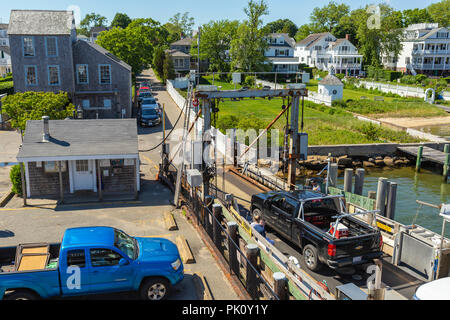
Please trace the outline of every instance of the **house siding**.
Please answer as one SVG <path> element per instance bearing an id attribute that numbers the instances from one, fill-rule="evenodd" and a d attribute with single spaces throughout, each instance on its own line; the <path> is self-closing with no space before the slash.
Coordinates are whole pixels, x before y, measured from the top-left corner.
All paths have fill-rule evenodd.
<path id="1" fill-rule="evenodd" d="M 36 162 L 29 162 L 28 165 L 29 186 L 30 190 L 30 197 L 43 196 L 60 196 L 60 188 L 59 173 L 46 173 L 44 167 L 44 162 L 42 162 L 42 166 L 39 169 Z M 66 172 L 62 172 L 63 187 L 64 193 L 70 193 L 70 186 L 68 165 L 66 161 Z"/>
<path id="2" fill-rule="evenodd" d="M 102 189 L 105 194 L 112 193 L 131 193 L 135 191 L 136 175 L 135 170 L 135 166 L 134 165 L 130 166 L 124 166 L 119 168 L 107 167 L 101 167 L 102 183 Z M 104 173 L 105 170 L 107 170 L 109 174 L 105 177 Z M 118 173 L 113 171 L 118 170 Z"/>
<path id="3" fill-rule="evenodd" d="M 72 42 L 70 36 L 55 36 L 57 39 L 58 57 L 47 57 L 45 40 L 46 36 L 33 36 L 34 40 L 35 53 L 35 57 L 24 57 L 23 52 L 23 45 L 22 40 L 24 36 L 18 35 L 10 35 L 10 41 L 11 59 L 13 67 L 14 88 L 16 92 L 36 91 L 53 92 L 57 93 L 60 91 L 68 92 L 71 98 L 74 92 L 73 65 Z M 26 86 L 25 66 L 37 66 L 37 74 L 38 86 Z M 49 85 L 48 74 L 48 66 L 58 65 L 60 72 L 60 85 Z"/>

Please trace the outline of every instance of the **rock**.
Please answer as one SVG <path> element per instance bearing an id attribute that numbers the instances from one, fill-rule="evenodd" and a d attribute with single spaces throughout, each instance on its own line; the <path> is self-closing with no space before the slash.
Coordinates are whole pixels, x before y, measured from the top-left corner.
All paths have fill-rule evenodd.
<path id="1" fill-rule="evenodd" d="M 375 163 L 375 159 L 374 158 L 370 158 L 369 157 L 368 162 L 370 162 L 374 164 Z"/>
<path id="2" fill-rule="evenodd" d="M 363 164 L 363 166 L 369 168 L 377 166 L 373 163 L 368 161 L 364 161 Z"/>
<path id="3" fill-rule="evenodd" d="M 352 165 L 354 166 L 352 167 L 358 167 L 358 168 L 363 166 L 363 163 L 360 161 L 353 161 Z"/>
<path id="4" fill-rule="evenodd" d="M 374 159 L 377 160 L 383 160 L 383 157 L 379 156 L 378 156 Z"/>
<path id="5" fill-rule="evenodd" d="M 381 167 L 385 165 L 384 160 L 375 160 L 375 165 Z"/>
<path id="6" fill-rule="evenodd" d="M 349 168 L 353 167 L 353 160 L 350 158 L 339 158 L 337 165 L 342 167 Z"/>
<path id="7" fill-rule="evenodd" d="M 394 160 L 390 157 L 385 157 L 383 161 L 386 166 L 391 167 L 395 166 Z"/>

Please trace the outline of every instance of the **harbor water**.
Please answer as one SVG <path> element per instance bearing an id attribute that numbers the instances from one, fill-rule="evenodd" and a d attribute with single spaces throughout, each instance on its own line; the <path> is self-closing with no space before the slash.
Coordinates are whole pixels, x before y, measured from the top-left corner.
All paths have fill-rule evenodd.
<path id="1" fill-rule="evenodd" d="M 377 191 L 378 179 L 382 177 L 386 178 L 390 181 L 398 184 L 396 211 L 395 220 L 403 224 L 408 225 L 416 224 L 439 234 L 442 232 L 442 223 L 443 219 L 439 216 L 439 210 L 425 206 L 421 207 L 415 200 L 420 200 L 429 203 L 438 205 L 450 202 L 450 182 L 446 183 L 442 183 L 442 176 L 437 173 L 422 169 L 420 173 L 416 173 L 413 167 L 392 169 L 386 168 L 366 169 L 366 172 L 363 195 L 367 196 L 369 191 Z M 339 188 L 343 189 L 344 181 L 344 176 L 338 178 Z M 450 225 L 448 222 L 446 230 L 446 237 L 450 239 Z"/>

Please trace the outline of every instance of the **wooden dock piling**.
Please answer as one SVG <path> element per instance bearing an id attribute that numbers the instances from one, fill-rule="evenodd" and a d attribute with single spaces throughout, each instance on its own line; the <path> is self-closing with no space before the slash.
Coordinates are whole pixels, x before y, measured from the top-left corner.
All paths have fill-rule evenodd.
<path id="1" fill-rule="evenodd" d="M 345 170 L 344 183 L 344 191 L 347 192 L 352 192 L 352 187 L 353 173 L 353 169 L 347 169 Z"/>
<path id="2" fill-rule="evenodd" d="M 420 172 L 422 160 L 423 153 L 424 147 L 422 146 L 420 146 L 418 150 L 417 157 L 416 168 L 416 172 Z"/>
<path id="3" fill-rule="evenodd" d="M 377 210 L 380 210 L 380 215 L 385 216 L 386 216 L 386 204 L 387 184 L 387 178 L 379 178 L 377 194 L 377 199 L 376 204 Z"/>
<path id="4" fill-rule="evenodd" d="M 354 193 L 358 195 L 362 195 L 363 194 L 363 190 L 365 175 L 365 170 L 364 168 L 360 168 L 356 170 L 355 183 L 354 189 Z"/>

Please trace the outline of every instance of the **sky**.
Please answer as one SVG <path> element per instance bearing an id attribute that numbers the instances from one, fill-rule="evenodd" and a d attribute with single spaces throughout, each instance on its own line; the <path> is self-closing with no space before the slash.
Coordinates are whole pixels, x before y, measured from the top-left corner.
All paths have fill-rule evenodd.
<path id="1" fill-rule="evenodd" d="M 212 20 L 230 19 L 245 20 L 245 15 L 242 9 L 247 6 L 248 0 L 193 0 L 189 1 L 183 0 L 77 0 L 21 0 L 17 3 L 14 1 L 0 0 L 0 22 L 8 23 L 11 9 L 65 10 L 69 8 L 79 8 L 80 16 L 84 17 L 87 13 L 95 12 L 107 17 L 109 24 L 117 12 L 127 13 L 131 18 L 151 18 L 163 24 L 178 12 L 189 12 L 195 19 L 196 26 L 204 24 Z M 290 19 L 299 26 L 309 22 L 309 17 L 314 7 L 321 7 L 327 4 L 330 0 L 266 0 L 269 7 L 270 14 L 263 19 L 265 23 L 283 18 Z M 439 2 L 441 0 L 370 0 L 366 1 L 360 0 L 335 0 L 339 3 L 344 3 L 355 9 L 366 5 L 387 2 L 397 10 L 402 10 L 416 8 L 424 8 L 433 3 Z"/>

